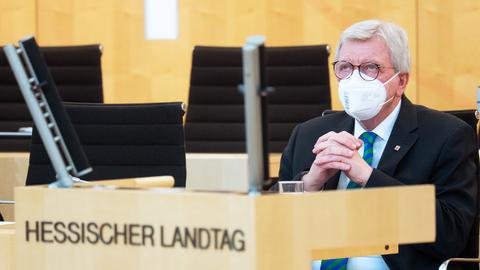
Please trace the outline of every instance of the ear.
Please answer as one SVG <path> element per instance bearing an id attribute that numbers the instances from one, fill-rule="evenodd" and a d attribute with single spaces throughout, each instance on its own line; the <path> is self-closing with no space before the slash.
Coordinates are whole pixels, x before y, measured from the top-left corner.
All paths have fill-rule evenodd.
<path id="1" fill-rule="evenodd" d="M 399 96 L 403 95 L 404 92 L 408 83 L 409 79 L 409 73 L 400 73 L 398 76 L 399 79 L 398 86 L 396 93 L 397 96 Z"/>

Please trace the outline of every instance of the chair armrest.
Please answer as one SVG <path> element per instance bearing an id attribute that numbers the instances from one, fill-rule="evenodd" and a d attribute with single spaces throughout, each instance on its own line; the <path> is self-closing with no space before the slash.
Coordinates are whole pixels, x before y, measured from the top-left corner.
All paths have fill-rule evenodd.
<path id="1" fill-rule="evenodd" d="M 476 263 L 480 263 L 480 258 L 451 258 L 445 261 L 440 265 L 439 270 L 447 270 L 448 266 L 450 262 L 459 262 Z"/>

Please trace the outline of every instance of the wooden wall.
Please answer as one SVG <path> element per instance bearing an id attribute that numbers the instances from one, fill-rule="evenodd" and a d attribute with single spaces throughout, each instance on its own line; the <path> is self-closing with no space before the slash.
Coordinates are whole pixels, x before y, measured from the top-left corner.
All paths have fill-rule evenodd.
<path id="1" fill-rule="evenodd" d="M 444 109 L 467 108 L 475 108 L 475 91 L 480 82 L 480 1 L 476 0 L 431 0 L 425 1 L 418 1 L 418 55 L 422 56 L 418 58 L 418 83 L 420 87 L 418 97 L 421 103 L 431 107 Z"/>
<path id="2" fill-rule="evenodd" d="M 3 44 L 15 42 L 19 39 L 28 34 L 36 33 L 36 1 L 32 0 L 0 0 L 0 46 Z"/>
<path id="3" fill-rule="evenodd" d="M 413 68 L 407 95 L 415 102 L 441 109 L 473 108 L 475 104 L 475 90 L 480 80 L 480 65 L 476 64 L 480 57 L 480 48 L 477 44 L 480 20 L 480 3 L 476 0 L 384 0 L 361 1 L 351 0 L 179 0 L 180 33 L 178 41 L 145 41 L 143 26 L 143 0 L 0 0 L 0 43 L 11 43 L 28 34 L 35 34 L 41 45 L 68 45 L 92 43 L 100 43 L 104 46 L 103 67 L 104 86 L 106 102 L 128 102 L 187 101 L 192 47 L 196 45 L 241 46 L 248 35 L 259 34 L 266 35 L 268 46 L 328 43 L 332 48 L 332 61 L 337 40 L 342 30 L 356 21 L 371 18 L 379 18 L 397 23 L 404 27 L 409 34 Z M 333 108 L 341 108 L 336 94 L 337 85 L 332 73 Z"/>

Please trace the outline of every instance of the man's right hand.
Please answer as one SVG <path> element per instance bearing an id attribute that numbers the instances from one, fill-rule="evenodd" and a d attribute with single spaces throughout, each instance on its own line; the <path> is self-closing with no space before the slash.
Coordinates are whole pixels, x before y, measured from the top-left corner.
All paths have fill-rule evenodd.
<path id="1" fill-rule="evenodd" d="M 340 170 L 345 171 L 350 170 L 350 165 L 346 163 L 346 160 L 354 155 L 361 146 L 362 142 L 351 134 L 347 132 L 343 131 L 339 133 L 330 132 L 320 137 L 317 141 L 312 151 L 316 156 L 316 158 L 312 164 L 308 173 L 301 178 L 304 182 L 304 187 L 306 191 L 319 191 L 327 181 L 329 179 Z"/>

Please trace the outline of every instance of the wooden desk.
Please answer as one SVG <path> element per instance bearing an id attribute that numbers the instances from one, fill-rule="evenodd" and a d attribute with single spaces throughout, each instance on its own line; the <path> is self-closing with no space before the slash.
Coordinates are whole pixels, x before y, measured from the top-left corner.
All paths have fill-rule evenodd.
<path id="1" fill-rule="evenodd" d="M 27 174 L 29 158 L 29 153 L 10 153 L 0 152 L 0 200 L 14 200 L 13 191 L 14 187 L 19 186 L 24 186 Z M 14 220 L 14 214 L 13 205 L 0 205 L 0 211 L 5 219 L 10 221 Z"/>
<path id="2" fill-rule="evenodd" d="M 16 232 L 15 227 L 15 223 L 9 222 L 0 222 L 0 260 L 1 264 L 0 268 L 3 270 L 15 270 L 15 233 Z"/>
<path id="3" fill-rule="evenodd" d="M 202 181 L 208 181 L 212 185 L 221 182 L 239 183 L 236 185 L 245 185 L 247 177 L 247 154 L 186 154 L 187 164 L 187 184 L 189 179 L 195 178 L 202 179 Z M 17 186 L 24 186 L 28 169 L 29 157 L 29 153 L 0 153 L 0 200 L 13 200 L 13 189 Z M 277 177 L 280 164 L 281 154 L 270 154 L 270 173 L 272 177 Z M 0 210 L 5 220 L 14 221 L 14 211 L 12 205 L 0 205 Z"/>
<path id="4" fill-rule="evenodd" d="M 297 194 L 273 194 L 257 196 L 235 193 L 191 192 L 180 189 L 128 189 L 94 188 L 48 189 L 44 187 L 16 187 L 16 205 L 17 221 L 13 235 L 10 228 L 0 229 L 0 241 L 6 248 L 10 247 L 10 265 L 15 264 L 16 270 L 39 269 L 93 269 L 152 269 L 175 270 L 198 269 L 303 270 L 310 269 L 311 259 L 320 259 L 397 253 L 397 244 L 433 242 L 435 238 L 435 193 L 432 185 L 342 191 L 333 191 Z M 74 235 L 82 225 L 91 228 L 82 232 L 85 242 Z M 70 236 L 62 239 L 62 231 Z"/>
<path id="5" fill-rule="evenodd" d="M 239 153 L 186 153 L 187 178 L 186 183 L 187 189 L 196 190 L 204 190 L 215 191 L 215 190 L 244 192 L 248 190 L 248 175 L 247 154 Z M 278 177 L 278 173 L 280 165 L 281 153 L 270 154 L 270 177 Z"/>

